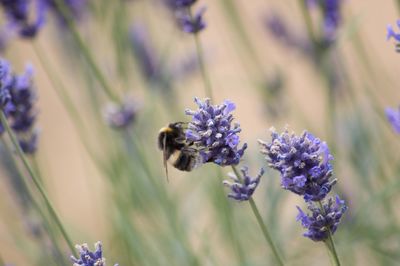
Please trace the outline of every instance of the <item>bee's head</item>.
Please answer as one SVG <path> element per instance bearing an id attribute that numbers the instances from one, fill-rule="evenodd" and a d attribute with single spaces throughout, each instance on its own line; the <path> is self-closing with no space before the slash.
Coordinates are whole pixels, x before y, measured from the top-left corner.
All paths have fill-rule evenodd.
<path id="1" fill-rule="evenodd" d="M 183 129 L 183 125 L 186 123 L 182 122 L 173 122 L 175 123 L 171 123 L 167 126 L 173 131 L 181 131 Z"/>

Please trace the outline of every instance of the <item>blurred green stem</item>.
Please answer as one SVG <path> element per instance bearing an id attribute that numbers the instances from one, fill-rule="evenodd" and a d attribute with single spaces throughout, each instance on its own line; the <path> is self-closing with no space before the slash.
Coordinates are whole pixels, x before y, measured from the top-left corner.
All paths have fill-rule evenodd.
<path id="1" fill-rule="evenodd" d="M 65 20 L 67 25 L 71 32 L 73 38 L 80 49 L 84 58 L 87 62 L 93 73 L 96 78 L 101 85 L 104 91 L 110 98 L 112 100 L 119 103 L 119 98 L 114 92 L 111 87 L 106 80 L 105 76 L 101 72 L 88 48 L 80 35 L 76 27 L 73 19 L 68 8 L 65 3 L 61 0 L 55 0 L 56 6 Z"/>
<path id="2" fill-rule="evenodd" d="M 54 220 L 56 224 L 68 245 L 73 255 L 77 255 L 72 242 L 62 224 L 60 220 L 48 198 L 47 195 L 39 181 L 39 179 L 33 170 L 23 152 L 16 137 L 12 131 L 10 127 L 6 117 L 2 110 L 0 113 L 0 122 L 4 127 L 12 142 L 18 156 L 21 160 L 24 166 L 28 172 L 35 186 L 38 190 L 42 197 L 48 209 L 51 216 Z"/>
<path id="3" fill-rule="evenodd" d="M 199 32 L 195 33 L 193 33 L 196 49 L 198 60 L 199 65 L 202 76 L 204 83 L 205 93 L 206 97 L 210 98 L 211 102 L 214 102 L 212 91 L 211 81 L 210 80 L 205 67 L 204 56 L 203 50 L 200 39 L 199 34 Z M 191 8 L 189 8 L 188 11 L 191 21 L 192 19 L 193 22 L 194 18 Z"/>
<path id="4" fill-rule="evenodd" d="M 57 240 L 52 227 L 46 216 L 40 207 L 38 203 L 32 194 L 29 188 L 27 183 L 23 177 L 22 172 L 13 154 L 13 150 L 3 138 L 1 138 L 1 142 L 4 147 L 9 154 L 13 164 L 12 168 L 15 167 L 16 173 L 18 177 L 21 181 L 21 184 L 24 188 L 28 197 L 30 203 L 35 211 L 38 213 L 42 220 L 43 224 L 43 228 L 45 229 L 48 236 L 56 252 L 56 254 L 58 265 L 66 265 L 63 252 Z"/>
<path id="5" fill-rule="evenodd" d="M 398 8 L 398 13 L 400 13 L 400 0 L 396 0 L 395 3 L 396 1 L 397 10 Z"/>
<path id="6" fill-rule="evenodd" d="M 301 12 L 305 23 L 307 32 L 314 46 L 314 48 L 317 48 L 318 41 L 315 35 L 315 31 L 314 31 L 311 17 L 309 13 L 307 5 L 305 0 L 299 0 Z"/>
<path id="7" fill-rule="evenodd" d="M 324 241 L 326 245 L 332 260 L 334 266 L 339 266 L 341 265 L 340 262 L 335 246 L 333 239 L 332 232 L 330 228 L 328 228 L 328 237 L 327 241 Z M 326 216 L 325 210 L 321 201 L 318 201 L 318 204 L 324 216 L 325 214 Z"/>
<path id="8" fill-rule="evenodd" d="M 266 225 L 263 221 L 258 209 L 252 197 L 250 197 L 249 202 L 249 203 L 254 214 L 260 227 L 265 238 L 270 246 L 271 249 L 275 257 L 275 258 L 279 265 L 284 265 L 283 261 L 279 254 L 277 249 L 269 233 Z M 237 169 L 233 164 L 232 168 L 235 174 L 240 181 L 244 180 L 243 179 L 241 175 Z"/>
<path id="9" fill-rule="evenodd" d="M 331 71 L 331 66 L 329 60 L 329 49 L 321 45 L 321 40 L 317 37 L 316 32 L 313 26 L 312 19 L 309 10 L 307 6 L 306 0 L 299 0 L 300 9 L 302 14 L 303 19 L 307 30 L 308 35 L 311 40 L 315 55 L 316 59 L 316 65 L 318 72 L 322 77 L 327 89 L 326 94 L 326 116 L 327 114 L 326 124 L 328 139 L 328 143 L 331 148 L 332 152 L 335 153 L 335 138 L 334 134 L 336 115 L 335 97 L 335 93 L 334 89 L 331 85 L 330 75 Z"/>
<path id="10" fill-rule="evenodd" d="M 153 187 L 157 189 L 157 194 L 160 198 L 160 201 L 164 202 L 168 206 L 168 210 L 166 212 L 167 217 L 173 231 L 177 239 L 184 249 L 189 265 L 193 265 L 195 266 L 199 265 L 198 259 L 194 253 L 191 249 L 190 243 L 183 232 L 176 214 L 176 207 L 173 202 L 168 195 L 163 187 L 157 182 L 155 174 L 153 172 L 146 155 L 142 146 L 138 140 L 139 138 L 135 132 L 131 131 L 132 132 L 125 132 L 126 146 L 128 153 L 137 155 L 137 157 Z"/>

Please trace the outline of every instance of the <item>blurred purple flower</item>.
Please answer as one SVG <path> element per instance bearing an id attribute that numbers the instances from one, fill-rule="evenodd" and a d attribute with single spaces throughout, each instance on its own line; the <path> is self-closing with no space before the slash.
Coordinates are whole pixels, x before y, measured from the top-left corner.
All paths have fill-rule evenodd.
<path id="1" fill-rule="evenodd" d="M 11 87 L 12 82 L 13 78 L 12 77 L 11 68 L 9 62 L 3 59 L 0 59 L 0 107 L 4 109 L 11 99 L 10 87 Z"/>
<path id="2" fill-rule="evenodd" d="M 315 241 L 325 241 L 329 237 L 329 233 L 333 234 L 335 233 L 340 222 L 342 216 L 347 209 L 345 202 L 336 195 L 335 200 L 329 198 L 327 202 L 323 204 L 323 209 L 321 209 L 313 202 L 307 202 L 308 210 L 311 211 L 311 214 L 305 214 L 301 208 L 297 206 L 299 213 L 296 220 L 301 221 L 303 227 L 307 229 L 307 232 L 302 235 L 309 238 Z"/>
<path id="3" fill-rule="evenodd" d="M 342 21 L 341 9 L 343 0 L 325 0 L 319 1 L 311 0 L 313 1 L 308 0 L 307 2 L 310 9 L 311 8 L 317 6 L 322 10 L 323 18 L 323 39 L 321 40 L 325 45 L 329 45 L 336 39 L 337 31 Z"/>
<path id="4" fill-rule="evenodd" d="M 44 25 L 45 21 L 45 15 L 46 7 L 42 0 L 0 0 L 0 4 L 4 11 L 7 21 L 6 29 L 14 31 L 22 37 L 25 38 L 31 38 L 35 37 L 39 29 Z M 36 20 L 31 20 L 30 15 L 32 6 L 35 2 L 36 6 Z"/>
<path id="5" fill-rule="evenodd" d="M 106 260 L 103 256 L 102 245 L 100 241 L 95 243 L 95 250 L 94 252 L 90 251 L 87 244 L 85 243 L 80 245 L 76 245 L 76 249 L 78 250 L 80 254 L 80 258 L 76 258 L 73 256 L 71 256 L 71 259 L 74 264 L 72 265 L 75 266 L 106 266 Z M 118 266 L 118 264 L 113 265 Z"/>
<path id="6" fill-rule="evenodd" d="M 166 4 L 172 9 L 182 8 L 186 8 L 191 6 L 198 0 L 165 0 Z"/>
<path id="7" fill-rule="evenodd" d="M 21 146 L 24 152 L 31 154 L 36 151 L 37 143 L 38 139 L 37 132 L 34 128 L 34 124 L 36 120 L 36 112 L 33 104 L 36 102 L 36 95 L 32 81 L 33 69 L 31 65 L 28 65 L 24 73 L 20 75 L 16 75 L 11 72 L 11 68 L 9 64 L 6 60 L 0 60 L 0 101 L 3 105 L 2 110 L 6 116 L 10 124 L 10 126 L 16 134 Z M 0 127 L 2 133 L 4 130 L 3 126 Z"/>
<path id="8" fill-rule="evenodd" d="M 188 109 L 184 112 L 188 115 L 192 116 L 192 120 L 189 124 L 186 133 L 187 140 L 193 142 L 200 150 L 204 162 L 213 162 L 220 166 L 237 165 L 242 157 L 247 146 L 246 142 L 240 149 L 239 147 L 239 137 L 237 134 L 241 131 L 240 126 L 237 122 L 232 126 L 233 116 L 231 113 L 236 107 L 234 103 L 226 99 L 221 105 L 211 105 L 210 99 L 201 100 L 195 97 L 195 102 L 199 108 L 195 111 Z"/>
<path id="9" fill-rule="evenodd" d="M 159 67 L 158 69 L 159 64 L 158 60 L 159 58 L 157 54 L 155 48 L 150 41 L 149 37 L 147 33 L 146 29 L 143 25 L 135 23 L 131 29 L 130 34 L 130 40 L 132 47 L 133 52 L 142 72 L 143 76 L 149 81 L 157 79 L 158 74 L 160 74 Z"/>
<path id="10" fill-rule="evenodd" d="M 282 187 L 304 197 L 307 202 L 309 200 L 316 201 L 323 199 L 330 191 L 336 180 L 331 178 L 333 171 L 330 162 L 333 158 L 325 142 L 322 142 L 306 131 L 300 136 L 296 136 L 294 133 L 290 134 L 287 129 L 280 135 L 272 128 L 272 138 L 271 142 L 264 142 L 260 140 L 261 149 L 261 153 L 265 154 L 270 167 L 279 171 L 281 175 L 281 183 Z"/>
<path id="11" fill-rule="evenodd" d="M 193 15 L 187 14 L 182 14 L 179 18 L 179 19 L 182 29 L 184 32 L 196 34 L 201 31 L 206 27 L 206 25 L 203 19 L 203 15 L 206 10 L 206 8 L 204 7 L 200 9 Z"/>
<path id="12" fill-rule="evenodd" d="M 228 173 L 229 177 L 234 181 L 232 182 L 225 180 L 224 179 L 223 184 L 229 187 L 230 187 L 231 191 L 232 192 L 228 194 L 228 197 L 232 198 L 238 201 L 245 201 L 250 199 L 258 185 L 260 181 L 261 176 L 265 173 L 263 169 L 261 169 L 259 174 L 254 178 L 250 177 L 248 173 L 248 167 L 243 167 L 241 168 L 242 176 L 242 180 L 237 177 L 234 173 Z"/>
<path id="13" fill-rule="evenodd" d="M 115 129 L 126 129 L 130 127 L 134 123 L 136 119 L 138 109 L 138 105 L 133 102 L 132 98 L 126 97 L 123 103 L 119 104 L 111 103 L 106 107 L 105 114 L 105 119 L 109 126 Z"/>
<path id="14" fill-rule="evenodd" d="M 385 111 L 386 116 L 392 127 L 396 133 L 400 134 L 400 105 L 397 109 L 391 108 L 386 108 Z"/>
<path id="15" fill-rule="evenodd" d="M 389 40 L 392 38 L 393 38 L 398 42 L 400 42 L 400 33 L 395 33 L 392 26 L 391 25 L 387 25 L 387 34 L 386 39 Z M 397 20 L 397 26 L 400 30 L 400 20 Z"/>

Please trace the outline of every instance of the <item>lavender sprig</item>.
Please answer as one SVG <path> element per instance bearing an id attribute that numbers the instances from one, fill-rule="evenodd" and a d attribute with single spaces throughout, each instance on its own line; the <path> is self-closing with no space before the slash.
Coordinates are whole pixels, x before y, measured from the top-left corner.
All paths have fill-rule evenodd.
<path id="1" fill-rule="evenodd" d="M 333 200 L 329 199 L 324 205 L 323 201 L 337 180 L 332 178 L 333 170 L 332 166 L 329 161 L 333 159 L 326 144 L 306 131 L 298 137 L 294 133 L 290 134 L 287 129 L 281 134 L 276 133 L 272 128 L 272 138 L 271 142 L 259 141 L 261 145 L 261 153 L 265 154 L 270 167 L 280 172 L 281 176 L 281 184 L 283 188 L 291 191 L 299 195 L 302 195 L 308 205 L 311 215 L 306 215 L 298 206 L 299 214 L 297 219 L 302 221 L 302 225 L 309 230 L 303 235 L 315 241 L 324 241 L 327 245 L 329 251 L 332 256 L 335 265 L 340 265 L 340 263 L 333 240 L 332 235 L 336 230 L 339 223 L 340 219 L 347 208 L 343 201 L 336 197 L 336 204 L 333 206 Z"/>
<path id="2" fill-rule="evenodd" d="M 345 202 L 336 195 L 335 200 L 329 198 L 325 204 L 321 203 L 322 207 L 318 206 L 313 202 L 307 202 L 308 209 L 312 214 L 306 214 L 301 208 L 297 206 L 299 213 L 296 220 L 301 221 L 303 227 L 307 229 L 307 232 L 303 234 L 314 241 L 326 241 L 329 237 L 330 234 L 334 234 L 340 222 L 342 216 L 347 209 Z"/>
<path id="3" fill-rule="evenodd" d="M 225 180 L 224 179 L 223 184 L 229 187 L 232 191 L 227 196 L 238 201 L 246 201 L 250 199 L 258 185 L 262 176 L 264 173 L 264 169 L 261 169 L 258 175 L 254 178 L 250 177 L 248 171 L 248 167 L 241 167 L 242 177 L 244 178 L 240 178 L 234 173 L 229 173 L 228 176 L 234 181 L 232 182 Z"/>
<path id="4" fill-rule="evenodd" d="M 74 253 L 73 245 L 60 219 L 54 209 L 36 173 L 30 165 L 23 151 L 20 143 L 7 118 L 7 105 L 13 100 L 8 99 L 8 96 L 3 96 L 7 94 L 3 92 L 10 89 L 10 87 L 6 86 L 9 79 L 5 77 L 10 76 L 10 67 L 7 61 L 0 59 L 0 93 L 1 97 L 0 102 L 6 104 L 0 107 L 0 120 L 1 124 L 4 128 L 10 138 L 13 145 L 16 151 L 17 156 L 21 159 L 22 163 L 26 169 L 29 174 L 30 178 L 29 180 L 33 182 L 34 185 L 37 189 L 42 197 L 51 217 L 54 221 L 71 250 Z"/>

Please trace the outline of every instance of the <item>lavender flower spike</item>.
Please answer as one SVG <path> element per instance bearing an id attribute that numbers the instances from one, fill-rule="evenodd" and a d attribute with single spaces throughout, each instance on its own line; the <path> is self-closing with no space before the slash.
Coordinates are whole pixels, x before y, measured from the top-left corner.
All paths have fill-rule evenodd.
<path id="1" fill-rule="evenodd" d="M 242 157 L 247 146 L 246 142 L 240 149 L 239 146 L 239 138 L 238 134 L 241 130 L 240 125 L 236 123 L 232 125 L 233 117 L 231 113 L 236 107 L 234 103 L 226 99 L 221 105 L 211 105 L 210 99 L 206 99 L 203 101 L 195 97 L 195 102 L 199 108 L 195 111 L 188 109 L 184 112 L 188 115 L 192 116 L 192 121 L 190 122 L 186 131 L 186 136 L 187 140 L 192 142 L 199 149 L 204 162 L 212 162 L 222 166 L 233 165 L 237 165 Z"/>
<path id="2" fill-rule="evenodd" d="M 243 179 L 238 177 L 233 173 L 229 173 L 228 176 L 234 181 L 232 182 L 225 180 L 224 179 L 223 184 L 229 187 L 232 192 L 228 194 L 228 197 L 232 198 L 238 201 L 245 201 L 250 199 L 258 185 L 260 181 L 260 179 L 264 173 L 264 169 L 261 169 L 259 174 L 255 178 L 251 178 L 248 173 L 248 167 L 242 167 L 241 170 Z"/>
<path id="3" fill-rule="evenodd" d="M 329 233 L 334 234 L 340 222 L 342 216 L 347 209 L 344 200 L 342 200 L 336 195 L 335 201 L 331 198 L 328 199 L 327 203 L 323 204 L 323 210 L 320 209 L 316 204 L 312 202 L 308 202 L 308 208 L 311 212 L 311 214 L 306 214 L 297 206 L 299 213 L 296 220 L 301 221 L 303 227 L 307 229 L 307 232 L 303 235 L 315 241 L 325 241 L 329 237 Z"/>
<path id="4" fill-rule="evenodd" d="M 332 179 L 332 166 L 329 161 L 333 159 L 326 144 L 305 130 L 301 136 L 297 136 L 293 133 L 290 135 L 287 129 L 281 134 L 276 133 L 274 129 L 270 129 L 272 138 L 271 142 L 267 142 L 259 141 L 261 148 L 261 153 L 265 154 L 270 167 L 279 171 L 281 175 L 281 183 L 282 187 L 304 197 L 305 200 L 319 201 L 325 197 L 330 191 L 332 187 L 336 182 L 336 179 Z"/>
<path id="5" fill-rule="evenodd" d="M 71 259 L 74 264 L 72 265 L 75 266 L 106 266 L 106 260 L 102 255 L 102 245 L 100 241 L 96 243 L 95 244 L 95 252 L 90 251 L 87 244 L 85 243 L 81 245 L 76 245 L 76 250 L 77 248 L 81 256 L 78 259 L 71 255 Z M 113 265 L 118 266 L 118 264 Z"/>
<path id="6" fill-rule="evenodd" d="M 398 109 L 390 108 L 386 108 L 385 110 L 386 116 L 393 128 L 396 133 L 400 134 L 400 107 L 396 108 Z"/>

